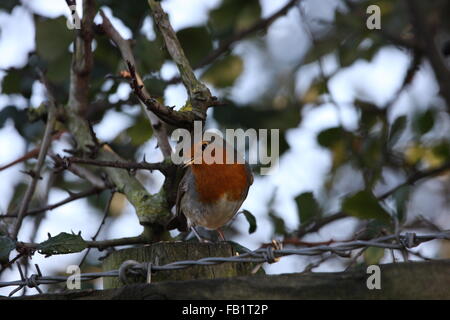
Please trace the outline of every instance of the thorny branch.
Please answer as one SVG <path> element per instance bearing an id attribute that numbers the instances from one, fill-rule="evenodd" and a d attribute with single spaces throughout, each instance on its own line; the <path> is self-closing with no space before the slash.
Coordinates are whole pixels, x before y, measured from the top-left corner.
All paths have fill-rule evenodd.
<path id="1" fill-rule="evenodd" d="M 165 45 L 170 55 L 177 66 L 183 83 L 188 93 L 190 103 L 192 107 L 192 113 L 196 116 L 195 120 L 206 121 L 206 113 L 207 109 L 216 103 L 216 98 L 212 96 L 209 90 L 196 76 L 172 27 L 167 14 L 163 10 L 159 2 L 152 0 L 148 0 L 154 21 L 158 28 L 164 39 Z"/>
<path id="2" fill-rule="evenodd" d="M 87 65 L 83 61 L 86 57 L 86 50 L 90 50 L 90 45 L 83 41 L 79 40 L 80 46 L 75 46 L 72 65 L 70 93 L 66 124 L 70 132 L 75 138 L 78 147 L 83 153 L 92 155 L 92 157 L 102 161 L 121 161 L 122 159 L 107 145 L 100 146 L 93 135 L 91 129 L 83 116 L 83 108 L 84 102 L 82 94 L 88 95 L 87 89 L 82 91 L 84 81 L 88 82 L 89 79 L 78 72 L 80 66 Z M 162 189 L 157 194 L 150 194 L 138 180 L 124 171 L 116 168 L 109 167 L 105 167 L 104 170 L 117 189 L 117 191 L 123 193 L 134 207 L 140 223 L 144 225 L 148 238 L 162 239 L 167 237 L 168 233 L 162 227 L 170 217 L 170 213 L 167 207 L 167 202 L 164 196 L 165 191 Z M 82 23 L 81 27 L 80 36 L 93 30 L 82 30 L 87 26 L 91 25 L 92 21 L 90 19 L 86 25 Z M 84 10 L 92 9 L 93 0 L 85 0 Z M 94 15 L 86 14 L 86 20 L 88 16 L 93 19 Z M 89 67 L 84 70 L 90 72 Z"/>
<path id="3" fill-rule="evenodd" d="M 102 23 L 101 27 L 106 34 L 116 45 L 120 50 L 123 60 L 134 66 L 135 64 L 135 59 L 130 46 L 129 41 L 126 40 L 119 34 L 105 14 L 100 9 L 100 14 L 102 18 Z M 169 157 L 172 151 L 168 138 L 167 129 L 165 126 L 155 114 L 153 110 L 144 108 L 149 119 L 159 146 L 165 158 Z M 135 69 L 135 78 L 138 87 L 142 88 L 142 91 L 145 96 L 150 98 L 150 95 L 144 86 L 142 79 Z"/>
<path id="4" fill-rule="evenodd" d="M 157 170 L 166 175 L 168 169 L 171 164 L 167 162 L 149 163 L 144 160 L 141 162 L 136 162 L 114 161 L 106 161 L 91 159 L 80 158 L 74 157 L 62 158 L 62 160 L 65 164 L 68 168 L 73 163 L 92 165 L 102 167 L 111 167 L 124 169 L 131 170 L 151 170 L 149 171 Z"/>
<path id="5" fill-rule="evenodd" d="M 156 114 L 160 118 L 167 123 L 171 124 L 178 127 L 189 128 L 193 127 L 193 123 L 196 118 L 195 113 L 188 111 L 183 112 L 181 111 L 177 111 L 170 107 L 167 107 L 163 105 L 157 100 L 149 96 L 144 90 L 144 86 L 140 82 L 134 66 L 130 61 L 127 61 L 128 68 L 130 73 L 131 82 L 131 86 L 134 92 L 139 99 L 147 108 L 149 110 Z"/>
<path id="6" fill-rule="evenodd" d="M 17 219 L 11 237 L 16 240 L 18 234 L 30 202 L 33 195 L 40 176 L 49 147 L 50 147 L 52 134 L 56 120 L 56 106 L 54 105 L 54 101 L 49 101 L 48 108 L 48 113 L 47 122 L 43 139 L 39 153 L 38 159 L 33 171 L 33 176 L 31 181 L 28 186 L 21 204 L 17 215 Z"/>
<path id="7" fill-rule="evenodd" d="M 91 196 L 99 194 L 107 188 L 101 188 L 93 187 L 91 189 L 77 193 L 71 193 L 70 196 L 58 202 L 39 208 L 30 210 L 24 213 L 24 217 L 28 216 L 32 216 L 42 212 L 49 211 L 74 201 Z M 16 213 L 12 213 L 10 214 L 0 215 L 0 219 L 5 218 L 17 217 L 19 215 Z"/>
<path id="8" fill-rule="evenodd" d="M 91 248 L 95 248 L 101 251 L 107 248 L 112 247 L 129 245 L 142 244 L 149 243 L 148 238 L 142 234 L 137 236 L 131 237 L 127 237 L 115 239 L 103 240 L 99 240 L 85 241 L 88 249 Z M 38 250 L 40 244 L 36 243 L 18 242 L 17 245 L 18 249 Z"/>
<path id="9" fill-rule="evenodd" d="M 114 191 L 112 191 L 109 196 L 108 200 L 103 213 L 103 217 L 99 226 L 96 232 L 92 238 L 92 241 L 95 241 L 100 233 L 101 229 L 105 223 L 110 210 L 111 205 L 114 195 Z M 88 248 L 88 249 L 81 260 L 79 264 L 80 269 L 92 248 Z"/>

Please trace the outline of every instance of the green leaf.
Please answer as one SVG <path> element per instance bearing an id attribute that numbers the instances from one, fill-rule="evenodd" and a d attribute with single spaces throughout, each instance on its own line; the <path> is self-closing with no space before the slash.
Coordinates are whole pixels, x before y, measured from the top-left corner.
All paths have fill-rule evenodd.
<path id="1" fill-rule="evenodd" d="M 361 191 L 345 199 L 342 206 L 343 211 L 352 216 L 362 219 L 375 219 L 386 224 L 390 223 L 390 215 L 385 211 L 376 198 L 371 192 L 367 191 Z"/>
<path id="2" fill-rule="evenodd" d="M 218 8 L 211 10 L 209 17 L 208 26 L 210 26 L 215 37 L 224 38 L 238 31 L 249 27 L 260 19 L 261 11 L 259 0 L 247 0 L 243 1 L 239 0 L 224 0 Z"/>
<path id="3" fill-rule="evenodd" d="M 243 213 L 249 224 L 249 231 L 248 229 L 249 234 L 251 234 L 255 232 L 257 228 L 257 224 L 255 216 L 249 211 L 244 209 L 244 210 L 240 211 Z"/>
<path id="4" fill-rule="evenodd" d="M 147 77 L 144 81 L 145 87 L 151 89 L 152 95 L 154 97 L 163 97 L 167 84 L 165 81 L 155 77 Z"/>
<path id="5" fill-rule="evenodd" d="M 87 244 L 85 240 L 79 235 L 71 234 L 63 232 L 54 237 L 51 237 L 47 240 L 39 244 L 38 249 L 41 254 L 50 255 L 61 254 L 65 254 L 79 252 L 87 248 Z"/>
<path id="6" fill-rule="evenodd" d="M 1 4 L 0 5 L 0 10 L 5 10 L 9 13 L 11 13 L 11 12 L 15 6 L 19 4 L 17 0 L 2 0 Z"/>
<path id="7" fill-rule="evenodd" d="M 443 161 L 447 161 L 450 160 L 450 142 L 448 141 L 442 141 L 440 142 L 432 148 L 433 154 L 438 157 L 441 158 L 442 158 Z"/>
<path id="8" fill-rule="evenodd" d="M 143 72 L 148 73 L 159 71 L 164 62 L 166 57 L 165 52 L 162 48 L 164 47 L 159 37 L 152 41 L 148 40 L 145 36 L 141 35 L 136 39 L 136 43 L 134 51 L 139 63 L 140 63 L 140 68 Z"/>
<path id="9" fill-rule="evenodd" d="M 374 247 L 370 247 L 366 249 L 364 253 L 364 259 L 366 264 L 369 265 L 379 264 L 380 260 L 384 257 L 385 251 L 385 249 L 383 248 Z"/>
<path id="10" fill-rule="evenodd" d="M 177 32 L 177 36 L 184 51 L 190 63 L 194 66 L 200 63 L 203 58 L 212 51 L 212 42 L 211 35 L 205 27 L 192 27 L 190 28 L 183 29 Z"/>
<path id="11" fill-rule="evenodd" d="M 287 232 L 285 223 L 283 219 L 275 214 L 273 211 L 270 211 L 269 214 L 268 214 L 274 228 L 274 233 L 277 235 L 286 235 Z"/>
<path id="12" fill-rule="evenodd" d="M 433 110 L 430 109 L 426 111 L 418 114 L 414 119 L 413 124 L 414 129 L 421 135 L 425 134 L 430 131 L 433 127 L 435 122 L 435 115 Z"/>
<path id="13" fill-rule="evenodd" d="M 52 19 L 36 18 L 36 50 L 39 56 L 49 62 L 55 61 L 63 55 L 69 53 L 69 45 L 73 40 L 75 35 L 74 31 L 68 29 L 66 23 L 66 17 L 60 17 L 56 19 Z"/>
<path id="14" fill-rule="evenodd" d="M 342 41 L 338 47 L 338 56 L 341 67 L 345 67 L 349 66 L 359 58 L 360 58 L 361 54 L 360 50 L 358 48 L 360 44 L 364 38 L 360 34 L 354 35 L 349 36 Z"/>
<path id="15" fill-rule="evenodd" d="M 337 49 L 337 40 L 332 38 L 330 39 L 326 39 L 318 41 L 316 45 L 312 46 L 311 47 L 305 56 L 303 60 L 303 64 L 307 64 L 315 62 L 320 58 L 321 58 L 326 55 L 329 54 Z"/>
<path id="16" fill-rule="evenodd" d="M 26 112 L 25 110 L 21 110 L 13 106 L 7 106 L 0 111 L 0 129 L 5 123 L 8 119 L 9 119 L 13 120 L 15 127 L 19 130 L 21 130 L 26 123 L 27 125 L 27 117 Z"/>
<path id="17" fill-rule="evenodd" d="M 301 224 L 307 223 L 309 221 L 313 218 L 321 216 L 321 211 L 319 205 L 314 197 L 313 192 L 308 192 L 298 195 L 295 199 L 296 202 Z"/>
<path id="18" fill-rule="evenodd" d="M 323 131 L 319 133 L 317 137 L 318 143 L 322 146 L 327 148 L 331 148 L 333 146 L 340 140 L 344 137 L 345 133 L 344 129 L 340 127 L 333 127 L 335 128 L 330 128 Z"/>
<path id="19" fill-rule="evenodd" d="M 243 62 L 241 58 L 234 55 L 230 55 L 215 63 L 205 71 L 205 72 L 202 76 L 202 80 L 211 84 L 216 87 L 221 88 L 232 86 L 235 81 L 243 71 Z"/>
<path id="20" fill-rule="evenodd" d="M 127 135 L 131 138 L 131 141 L 133 145 L 138 146 L 142 145 L 150 139 L 152 135 L 152 128 L 147 118 L 142 116 L 138 116 L 135 123 L 127 129 L 126 130 Z"/>
<path id="21" fill-rule="evenodd" d="M 0 265 L 9 262 L 9 258 L 10 252 L 16 248 L 16 242 L 10 238 L 5 236 L 0 236 Z"/>
<path id="22" fill-rule="evenodd" d="M 34 83 L 35 79 L 31 73 L 29 68 L 27 66 L 22 69 L 15 69 L 13 68 L 8 70 L 2 82 L 2 88 L 1 92 L 4 94 L 22 94 L 25 98 L 29 98 L 31 96 L 33 83 Z"/>
<path id="23" fill-rule="evenodd" d="M 407 120 L 407 116 L 400 116 L 395 120 L 390 129 L 389 137 L 389 141 L 391 144 L 395 144 L 398 140 L 406 127 Z"/>
<path id="24" fill-rule="evenodd" d="M 137 34 L 142 26 L 142 23 L 145 17 L 147 17 L 149 13 L 149 9 L 147 1 L 133 1 L 131 6 L 129 1 L 106 0 L 96 0 L 96 6 L 100 8 L 104 6 L 110 8 L 114 16 L 119 19 L 132 31 L 134 36 L 131 38 L 135 38 Z"/>
<path id="25" fill-rule="evenodd" d="M 402 222 L 406 220 L 407 207 L 411 192 L 411 186 L 404 186 L 396 190 L 393 194 L 393 198 L 395 202 L 396 212 L 398 218 L 400 222 Z"/>

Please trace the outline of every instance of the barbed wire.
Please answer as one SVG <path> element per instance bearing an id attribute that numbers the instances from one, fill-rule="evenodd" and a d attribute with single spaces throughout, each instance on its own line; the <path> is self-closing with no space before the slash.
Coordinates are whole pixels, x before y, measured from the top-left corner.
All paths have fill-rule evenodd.
<path id="1" fill-rule="evenodd" d="M 368 247 L 375 247 L 396 250 L 406 250 L 417 246 L 424 242 L 435 240 L 450 240 L 450 230 L 444 231 L 430 234 L 416 235 L 416 233 L 410 232 L 398 235 L 389 235 L 370 240 L 357 240 L 328 245 L 321 245 L 313 247 L 301 248 L 282 248 L 282 244 L 274 240 L 272 246 L 257 249 L 253 251 L 244 249 L 244 253 L 229 257 L 209 257 L 196 260 L 186 260 L 173 262 L 163 265 L 157 265 L 150 262 L 139 262 L 132 260 L 128 260 L 122 263 L 118 270 L 113 270 L 104 272 L 86 273 L 76 275 L 80 281 L 85 281 L 94 280 L 103 277 L 118 277 L 122 282 L 126 284 L 130 282 L 128 277 L 138 275 L 147 277 L 147 282 L 151 282 L 151 274 L 157 272 L 183 269 L 195 266 L 204 266 L 215 265 L 225 263 L 256 263 L 260 264 L 277 262 L 281 257 L 293 255 L 308 256 L 320 255 L 328 252 L 343 257 L 350 257 L 350 251 Z M 66 282 L 69 278 L 73 279 L 75 275 L 63 276 L 43 276 L 38 265 L 35 265 L 37 273 L 26 277 L 22 271 L 19 263 L 18 267 L 21 279 L 7 282 L 0 282 L 0 287 L 17 286 L 9 295 L 10 297 L 24 287 L 35 288 L 39 293 L 43 292 L 38 286 L 42 284 L 46 285 Z"/>

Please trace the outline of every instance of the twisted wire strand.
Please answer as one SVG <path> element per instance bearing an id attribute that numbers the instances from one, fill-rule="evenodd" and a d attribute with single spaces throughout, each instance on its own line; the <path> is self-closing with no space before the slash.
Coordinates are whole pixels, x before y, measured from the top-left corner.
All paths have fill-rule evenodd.
<path id="1" fill-rule="evenodd" d="M 293 255 L 308 256 L 320 255 L 327 252 L 333 253 L 338 255 L 349 256 L 348 252 L 362 248 L 369 247 L 375 247 L 400 250 L 409 249 L 417 246 L 424 242 L 435 240 L 450 240 L 450 230 L 446 230 L 441 232 L 431 234 L 417 235 L 414 233 L 407 233 L 399 235 L 390 235 L 381 237 L 371 240 L 357 240 L 331 245 L 322 245 L 314 247 L 300 248 L 282 248 L 276 245 L 245 252 L 239 255 L 228 257 L 208 257 L 196 260 L 186 260 L 173 262 L 160 266 L 147 262 L 140 263 L 136 261 L 130 260 L 123 262 L 119 269 L 110 271 L 78 274 L 80 281 L 87 281 L 97 279 L 103 277 L 119 277 L 125 284 L 129 282 L 127 277 L 130 275 L 142 275 L 147 276 L 147 279 L 151 279 L 151 273 L 159 271 L 179 270 L 199 265 L 202 266 L 215 265 L 229 262 L 230 263 L 274 263 L 281 257 Z M 10 296 L 25 287 L 35 288 L 40 294 L 42 292 L 38 285 L 45 284 L 52 284 L 66 282 L 70 276 L 43 276 L 37 264 L 36 266 L 37 274 L 33 274 L 28 277 L 25 277 L 19 264 L 20 280 L 0 282 L 0 287 L 17 286 L 9 295 Z M 389 241 L 400 239 L 398 243 L 390 243 Z"/>

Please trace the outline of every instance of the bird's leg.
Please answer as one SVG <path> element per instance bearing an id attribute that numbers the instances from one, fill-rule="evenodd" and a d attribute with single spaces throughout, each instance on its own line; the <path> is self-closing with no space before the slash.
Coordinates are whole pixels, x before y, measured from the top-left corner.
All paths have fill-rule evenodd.
<path id="1" fill-rule="evenodd" d="M 208 241 L 208 240 L 201 237 L 197 231 L 194 226 L 191 226 L 191 230 L 192 230 L 194 234 L 201 243 L 207 243 L 211 241 Z"/>
<path id="2" fill-rule="evenodd" d="M 223 231 L 219 228 L 217 228 L 216 231 L 218 232 L 220 241 L 226 241 Z"/>

